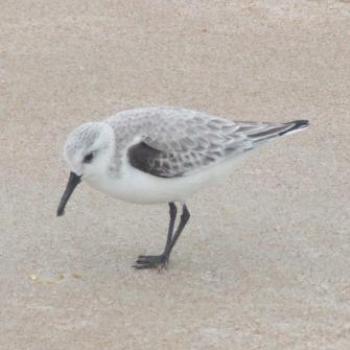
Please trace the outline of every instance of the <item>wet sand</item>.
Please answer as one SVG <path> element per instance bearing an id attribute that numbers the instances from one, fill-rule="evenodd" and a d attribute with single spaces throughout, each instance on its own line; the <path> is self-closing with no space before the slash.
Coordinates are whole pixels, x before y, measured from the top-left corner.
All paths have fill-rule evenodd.
<path id="1" fill-rule="evenodd" d="M 0 224 L 0 349 L 52 350 L 71 349 L 196 349 L 337 350 L 350 348 L 350 137 L 350 44 L 350 3 L 346 1 L 160 1 L 97 1 L 92 5 L 80 0 L 28 1 L 2 3 L 0 14 Z M 167 206 L 138 206 L 113 200 L 83 184 L 75 193 L 63 218 L 55 218 L 55 211 L 69 174 L 60 154 L 67 133 L 82 122 L 101 119 L 122 109 L 156 105 L 170 105 L 196 109 L 238 120 L 290 121 L 296 119 L 309 119 L 312 125 L 307 131 L 284 139 L 254 153 L 239 165 L 228 180 L 192 198 L 188 204 L 193 217 L 174 251 L 168 272 L 134 271 L 131 266 L 138 254 L 159 253 L 165 241 L 168 216 Z"/>

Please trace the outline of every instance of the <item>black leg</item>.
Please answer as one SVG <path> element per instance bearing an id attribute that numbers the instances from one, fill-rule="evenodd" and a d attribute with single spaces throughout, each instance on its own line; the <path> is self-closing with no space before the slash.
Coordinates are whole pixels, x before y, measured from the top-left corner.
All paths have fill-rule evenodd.
<path id="1" fill-rule="evenodd" d="M 184 203 L 183 208 L 182 214 L 181 216 L 179 225 L 175 233 L 169 246 L 164 252 L 164 254 L 168 256 L 169 259 L 170 254 L 178 239 L 187 223 L 190 217 L 190 213 L 186 205 Z"/>
<path id="2" fill-rule="evenodd" d="M 151 268 L 163 268 L 167 266 L 171 252 L 190 217 L 190 214 L 186 206 L 187 205 L 183 205 L 183 209 L 179 224 L 173 236 L 173 234 L 176 215 L 177 210 L 175 204 L 171 202 L 169 203 L 170 211 L 170 219 L 167 240 L 166 245 L 164 251 L 161 255 L 155 256 L 139 256 L 135 266 L 134 267 L 138 269 Z"/>
<path id="3" fill-rule="evenodd" d="M 174 229 L 175 222 L 177 214 L 177 208 L 174 202 L 170 202 L 169 205 L 169 212 L 170 218 L 168 230 L 166 245 L 165 244 L 164 252 L 167 250 L 170 245 L 172 240 L 172 236 Z"/>
<path id="4" fill-rule="evenodd" d="M 166 245 L 165 246 L 164 251 L 161 255 L 149 256 L 140 255 L 138 258 L 134 267 L 138 269 L 148 268 L 152 268 L 156 267 L 162 263 L 162 262 L 167 263 L 166 259 L 164 255 L 164 252 L 168 250 L 171 244 L 173 232 L 177 214 L 177 208 L 174 202 L 169 202 L 169 213 L 170 219 L 168 229 Z"/>

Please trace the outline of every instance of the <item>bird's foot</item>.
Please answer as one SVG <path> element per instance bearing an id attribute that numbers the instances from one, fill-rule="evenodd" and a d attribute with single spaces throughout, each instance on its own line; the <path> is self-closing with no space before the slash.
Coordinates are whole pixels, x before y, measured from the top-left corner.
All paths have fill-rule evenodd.
<path id="1" fill-rule="evenodd" d="M 136 269 L 145 269 L 156 268 L 160 271 L 167 268 L 168 262 L 169 262 L 169 258 L 167 255 L 163 254 L 162 255 L 154 256 L 148 256 L 140 255 L 133 266 Z"/>

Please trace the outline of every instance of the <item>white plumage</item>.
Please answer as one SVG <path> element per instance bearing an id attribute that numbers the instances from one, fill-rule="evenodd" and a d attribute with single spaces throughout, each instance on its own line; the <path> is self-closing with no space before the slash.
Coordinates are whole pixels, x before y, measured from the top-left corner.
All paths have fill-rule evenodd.
<path id="1" fill-rule="evenodd" d="M 237 157 L 255 148 L 268 140 L 278 136 L 282 133 L 294 130 L 295 122 L 289 123 L 236 122 L 192 110 L 169 108 L 147 108 L 124 111 L 102 122 L 84 124 L 78 128 L 69 136 L 65 146 L 65 158 L 71 170 L 79 175 L 87 182 L 99 190 L 126 201 L 142 203 L 150 203 L 176 201 L 183 201 L 204 186 L 230 173 L 232 165 Z M 84 156 L 92 152 L 94 158 L 92 162 L 84 163 Z"/>
<path id="2" fill-rule="evenodd" d="M 309 124 L 305 119 L 286 123 L 250 122 L 235 122 L 192 110 L 160 107 L 129 110 L 121 112 L 110 118 L 101 122 L 87 123 L 80 126 L 69 135 L 64 148 L 64 157 L 71 171 L 70 179 L 57 211 L 57 215 L 63 215 L 65 206 L 74 189 L 82 179 L 97 189 L 122 200 L 137 203 L 170 203 L 170 219 L 167 242 L 163 254 L 156 256 L 139 256 L 135 268 L 165 267 L 168 261 L 170 253 L 190 216 L 189 212 L 185 204 L 186 199 L 205 186 L 223 178 L 231 172 L 236 159 L 270 140 L 305 128 Z M 174 225 L 177 211 L 175 202 L 182 202 L 183 209 L 178 228 L 175 230 Z"/>

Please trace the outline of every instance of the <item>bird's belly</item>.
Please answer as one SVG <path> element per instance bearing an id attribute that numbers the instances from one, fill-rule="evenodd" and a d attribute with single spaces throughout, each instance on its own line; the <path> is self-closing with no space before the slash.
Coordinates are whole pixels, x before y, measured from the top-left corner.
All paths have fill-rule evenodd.
<path id="1" fill-rule="evenodd" d="M 118 177 L 114 177 L 109 174 L 98 176 L 86 180 L 91 186 L 107 194 L 119 199 L 129 202 L 147 204 L 160 203 L 172 201 L 179 201 L 183 202 L 197 191 L 215 181 L 223 178 L 233 168 L 231 162 L 205 169 L 193 174 L 180 177 L 170 178 L 164 178 L 153 176 L 138 170 L 130 166 L 124 167 L 122 174 Z"/>

